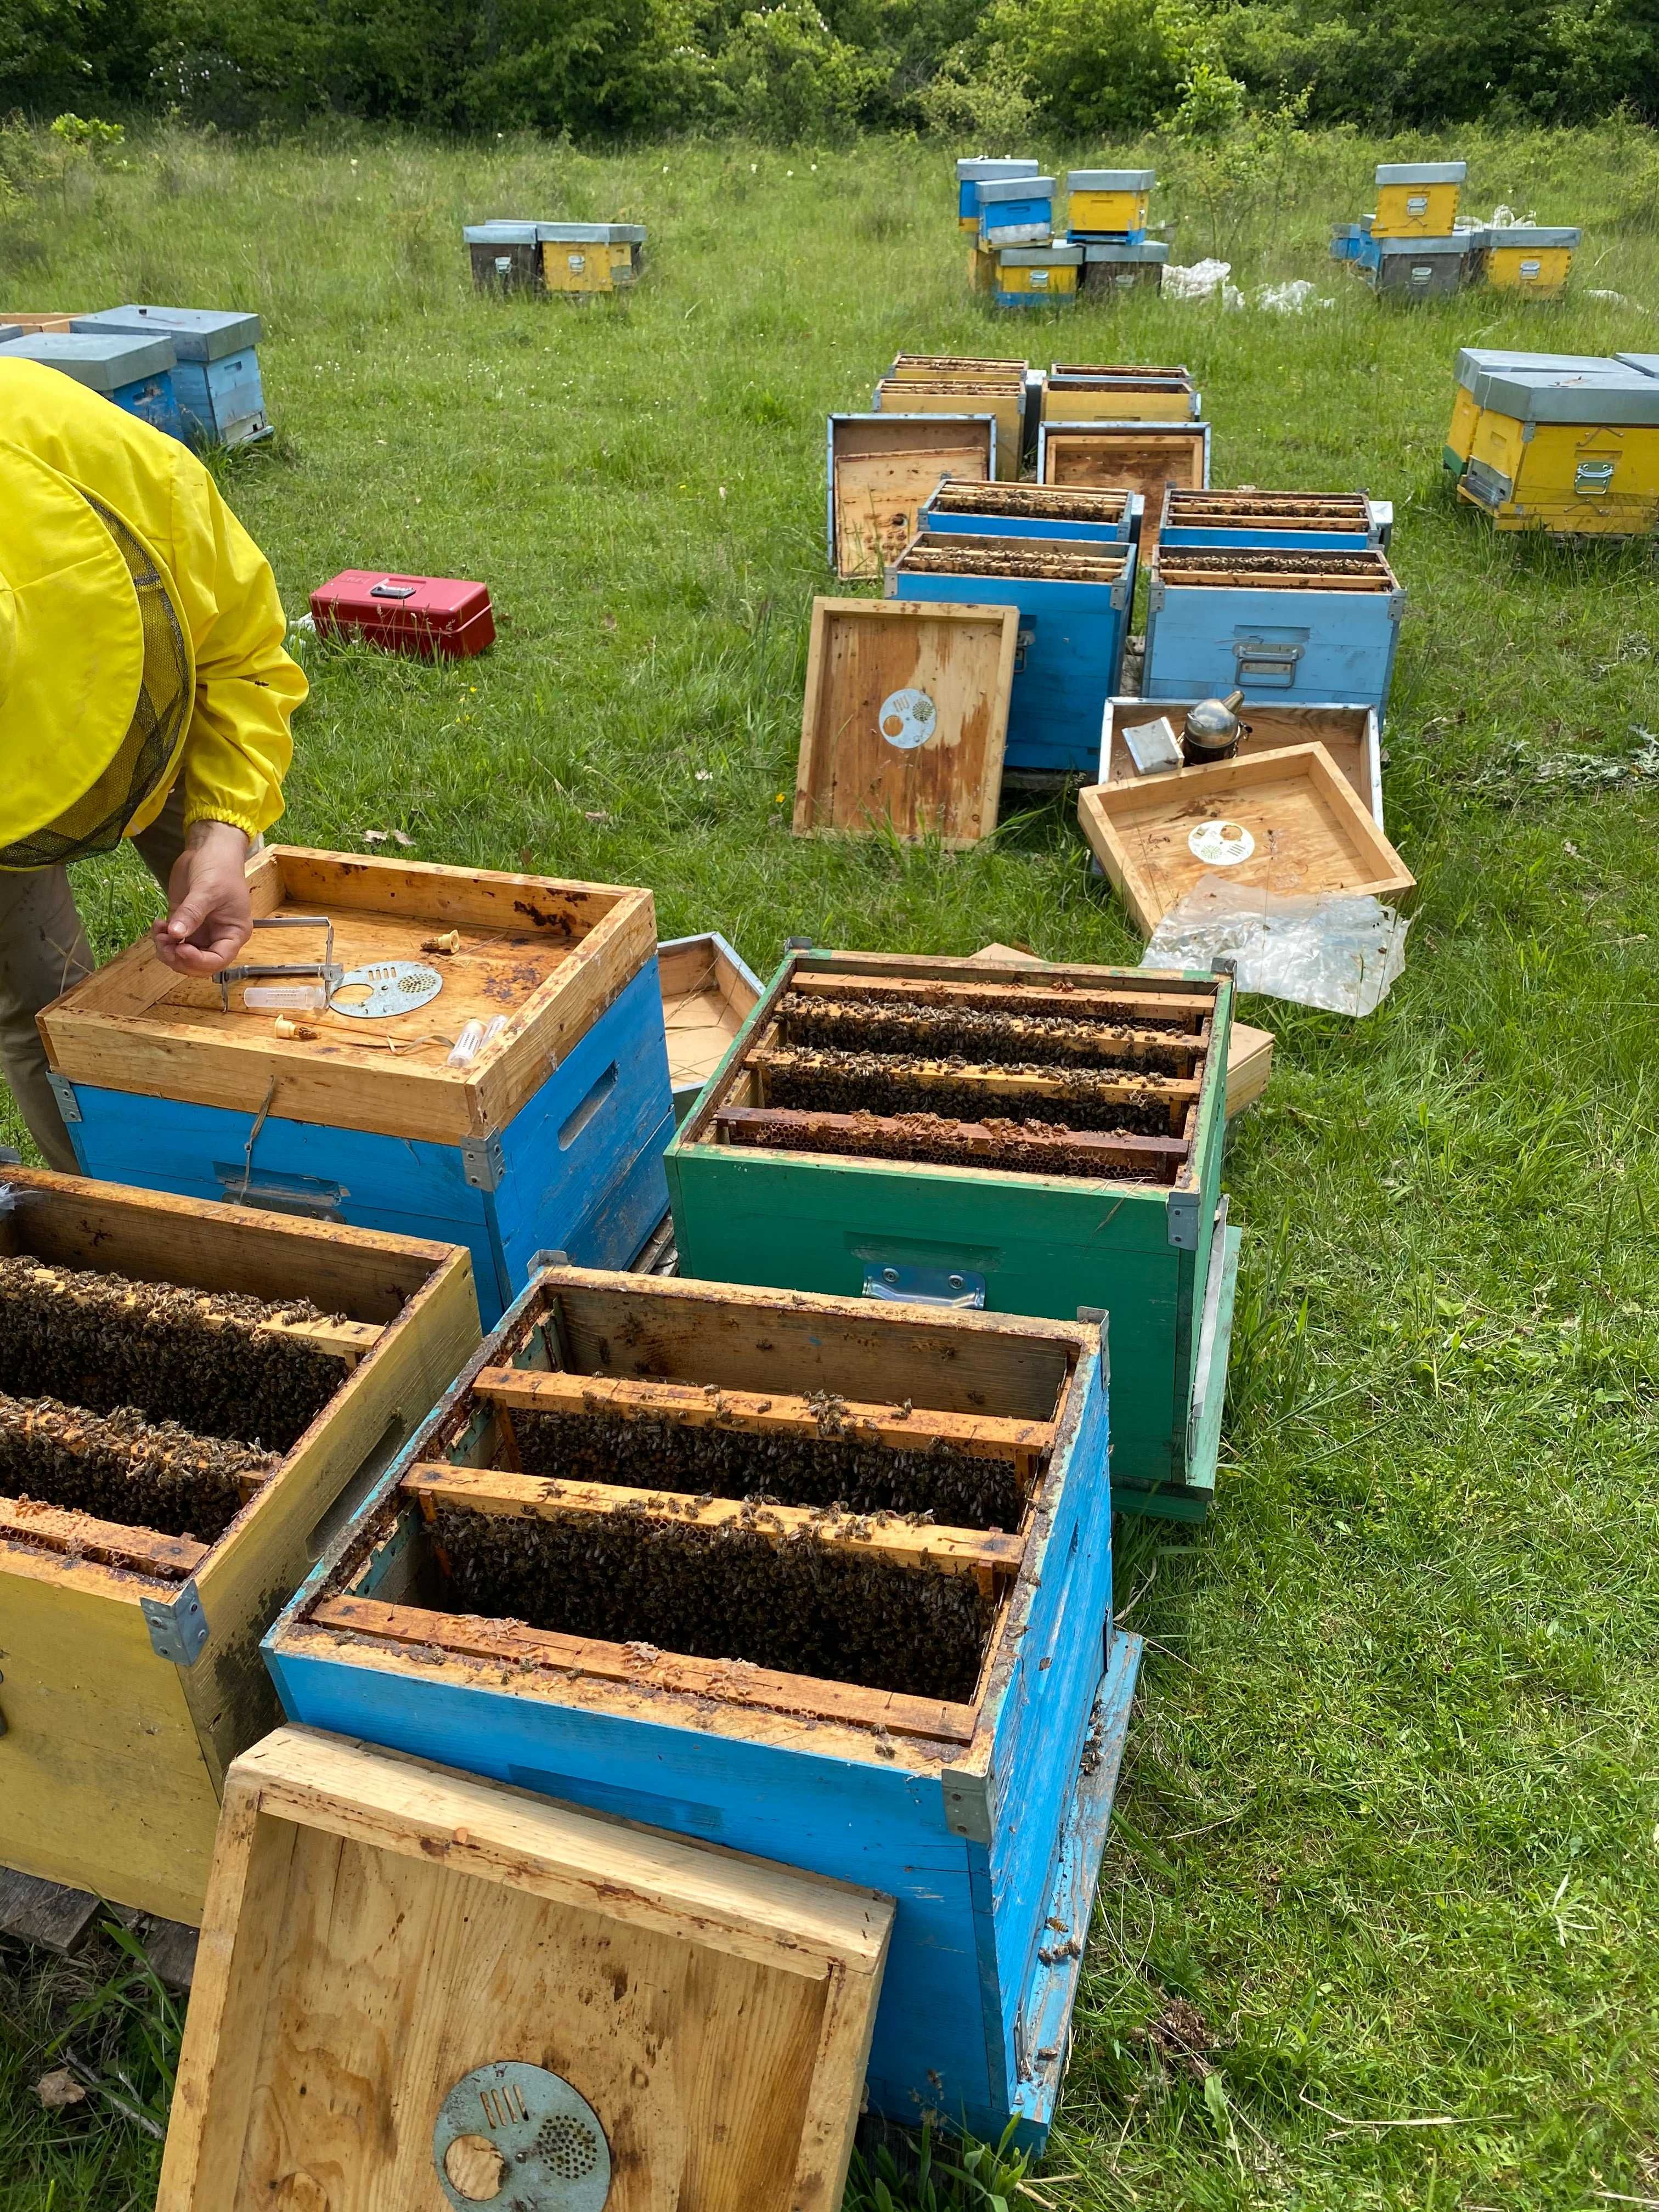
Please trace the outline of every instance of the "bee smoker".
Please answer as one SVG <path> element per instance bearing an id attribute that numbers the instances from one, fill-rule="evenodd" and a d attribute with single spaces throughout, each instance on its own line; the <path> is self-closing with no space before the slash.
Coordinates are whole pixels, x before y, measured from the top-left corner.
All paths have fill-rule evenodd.
<path id="1" fill-rule="evenodd" d="M 1184 764 L 1190 766 L 1206 765 L 1235 757 L 1243 738 L 1249 734 L 1249 726 L 1242 720 L 1236 711 L 1243 702 L 1243 691 L 1238 689 L 1224 699 L 1212 698 L 1200 702 L 1188 711 L 1183 726 L 1181 748 Z"/>

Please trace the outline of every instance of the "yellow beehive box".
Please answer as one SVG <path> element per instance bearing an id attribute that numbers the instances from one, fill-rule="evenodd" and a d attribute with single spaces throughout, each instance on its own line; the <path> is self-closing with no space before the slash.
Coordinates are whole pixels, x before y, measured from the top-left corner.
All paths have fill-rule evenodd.
<path id="1" fill-rule="evenodd" d="M 629 286 L 636 278 L 646 233 L 642 226 L 620 224 L 543 223 L 537 226 L 544 288 L 548 292 L 577 295 L 608 293 Z"/>
<path id="2" fill-rule="evenodd" d="M 1454 231 L 1462 185 L 1467 175 L 1467 164 L 1462 161 L 1430 163 L 1379 164 L 1376 169 L 1376 207 L 1370 227 L 1374 238 L 1449 237 Z"/>
<path id="3" fill-rule="evenodd" d="M 1476 393 L 1484 389 L 1484 380 L 1491 372 L 1531 372 L 1571 377 L 1599 377 L 1617 370 L 1620 363 L 1605 357 L 1467 347 L 1458 352 L 1453 410 L 1443 451 L 1443 464 L 1454 477 L 1460 477 L 1470 456 L 1484 404 Z"/>
<path id="4" fill-rule="evenodd" d="M 1084 252 L 1080 246 L 1055 245 L 1046 246 L 1002 248 L 997 252 L 994 289 L 997 299 L 1006 304 L 1034 303 L 1047 299 L 1076 300 Z"/>
<path id="5" fill-rule="evenodd" d="M 1189 371 L 1183 367 L 1054 363 L 1042 393 L 1042 420 L 1062 422 L 1125 422 L 1137 421 L 1178 422 L 1198 419 L 1201 413 L 1200 396 L 1194 387 Z"/>
<path id="6" fill-rule="evenodd" d="M 1492 370 L 1477 380 L 1472 396 L 1480 410 L 1458 495 L 1489 514 L 1498 529 L 1570 535 L 1627 536 L 1650 533 L 1659 525 L 1659 381 L 1633 368 L 1609 362 L 1595 375 Z"/>
<path id="7" fill-rule="evenodd" d="M 199 1923 L 226 1770 L 278 1717 L 258 1640 L 365 1491 L 440 1398 L 481 1336 L 469 1255 L 453 1246 L 9 1167 L 9 1207 L 0 1218 L 0 1865 L 179 1922 Z"/>
<path id="8" fill-rule="evenodd" d="M 1541 299 L 1559 299 L 1564 292 L 1582 234 L 1576 227 L 1517 226 L 1492 228 L 1487 234 L 1485 273 L 1488 287 Z"/>
<path id="9" fill-rule="evenodd" d="M 1155 180 L 1155 171 L 1149 169 L 1075 170 L 1067 173 L 1067 235 L 1134 240 L 1145 236 L 1150 193 Z"/>

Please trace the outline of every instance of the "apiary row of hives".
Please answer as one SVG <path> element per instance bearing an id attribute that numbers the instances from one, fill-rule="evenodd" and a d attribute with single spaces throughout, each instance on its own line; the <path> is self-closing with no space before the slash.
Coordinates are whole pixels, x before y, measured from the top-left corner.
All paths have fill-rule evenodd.
<path id="1" fill-rule="evenodd" d="M 1381 295 L 1397 301 L 1444 298 L 1473 285 L 1545 301 L 1561 298 L 1583 234 L 1577 227 L 1515 222 L 1503 210 L 1489 223 L 1462 217 L 1457 210 L 1468 164 L 1455 161 L 1378 165 L 1376 173 L 1377 208 L 1357 222 L 1334 227 L 1330 252 Z"/>
<path id="2" fill-rule="evenodd" d="M 493 218 L 463 228 L 474 283 L 479 291 L 503 294 L 524 292 L 582 299 L 629 289 L 640 277 L 647 234 L 642 225 L 613 222 L 546 222 L 512 218 Z"/>
<path id="3" fill-rule="evenodd" d="M 9 357 L 33 360 L 67 375 L 154 427 L 199 449 L 245 445 L 271 435 L 258 358 L 262 324 L 258 314 L 131 303 L 88 313 L 0 313 L 0 347 Z"/>
<path id="4" fill-rule="evenodd" d="M 1168 242 L 1148 235 L 1148 205 L 1157 175 L 1149 168 L 1073 170 L 1066 176 L 1066 222 L 1057 228 L 1054 217 L 1055 179 L 1043 174 L 1034 160 L 971 157 L 956 162 L 959 228 L 972 238 L 968 254 L 970 286 L 1006 307 L 1077 301 L 1081 295 L 1109 297 L 1138 288 L 1161 289 Z"/>

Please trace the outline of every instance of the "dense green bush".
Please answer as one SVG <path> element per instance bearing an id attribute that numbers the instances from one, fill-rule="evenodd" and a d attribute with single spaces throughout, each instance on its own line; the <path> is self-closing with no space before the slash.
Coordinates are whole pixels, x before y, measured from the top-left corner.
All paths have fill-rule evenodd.
<path id="1" fill-rule="evenodd" d="M 324 112 L 469 130 L 529 126 L 582 137 L 739 127 L 781 141 L 830 137 L 853 127 L 923 127 L 988 138 L 1044 126 L 1072 135 L 1135 132 L 1185 112 L 1224 123 L 1243 103 L 1266 113 L 1297 101 L 1310 121 L 1400 130 L 1486 119 L 1572 124 L 1626 110 L 1659 120 L 1659 8 L 1654 0 L 491 0 L 460 8 L 430 0 L 0 0 L 0 106 L 46 118 L 65 107 L 174 109 L 190 121 L 284 126 Z"/>

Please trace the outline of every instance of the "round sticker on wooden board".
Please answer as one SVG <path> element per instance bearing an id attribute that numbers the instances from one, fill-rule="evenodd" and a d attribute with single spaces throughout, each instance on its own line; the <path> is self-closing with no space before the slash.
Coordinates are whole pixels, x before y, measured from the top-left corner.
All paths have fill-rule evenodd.
<path id="1" fill-rule="evenodd" d="M 1246 861 L 1255 850 L 1255 841 L 1251 832 L 1242 823 L 1226 820 L 1212 820 L 1197 825 L 1188 836 L 1188 848 L 1196 859 L 1208 866 L 1229 866 Z"/>
<path id="2" fill-rule="evenodd" d="M 883 738 L 896 749 L 908 750 L 921 747 L 935 734 L 938 719 L 935 704 L 924 690 L 908 686 L 895 692 L 884 700 L 878 711 L 878 726 Z"/>

